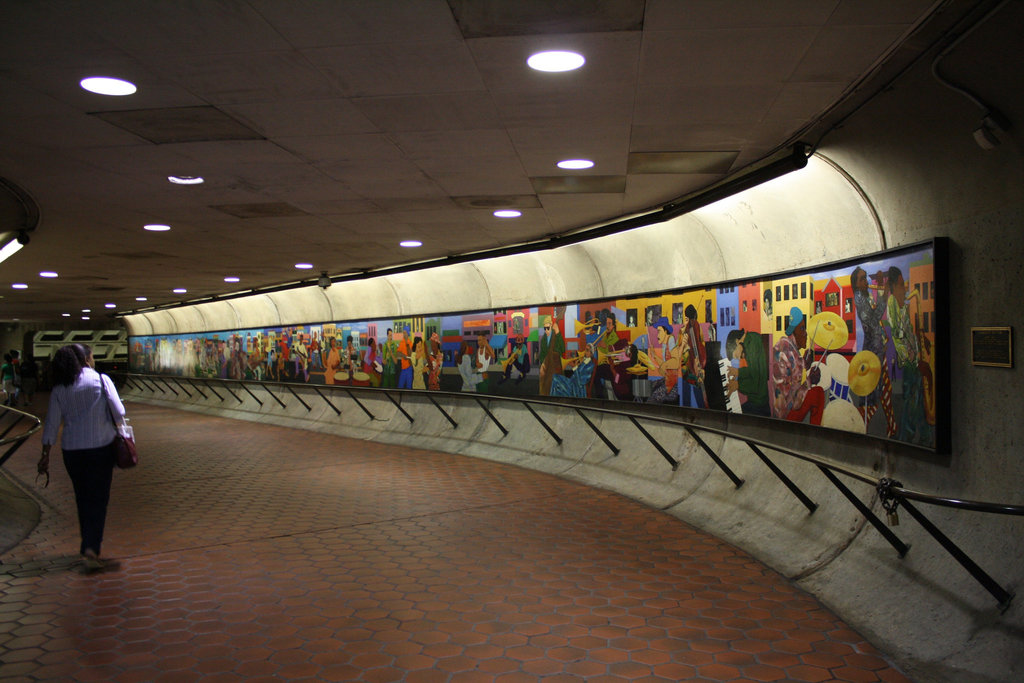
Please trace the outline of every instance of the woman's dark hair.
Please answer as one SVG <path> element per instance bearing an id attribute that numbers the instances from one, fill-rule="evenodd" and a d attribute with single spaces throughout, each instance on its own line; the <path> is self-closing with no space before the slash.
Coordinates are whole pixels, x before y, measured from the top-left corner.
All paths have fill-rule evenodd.
<path id="1" fill-rule="evenodd" d="M 51 365 L 53 384 L 68 386 L 74 383 L 81 372 L 82 368 L 86 366 L 91 353 L 88 348 L 80 344 L 72 344 L 60 348 L 55 353 Z"/>

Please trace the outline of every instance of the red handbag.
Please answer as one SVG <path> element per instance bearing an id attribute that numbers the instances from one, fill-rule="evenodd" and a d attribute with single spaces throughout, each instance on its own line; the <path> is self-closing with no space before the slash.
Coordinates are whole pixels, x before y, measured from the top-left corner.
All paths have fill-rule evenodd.
<path id="1" fill-rule="evenodd" d="M 133 428 L 123 423 L 119 424 L 110 405 L 105 383 L 101 374 L 101 384 L 110 417 L 114 425 L 116 433 L 114 442 L 115 462 L 118 468 L 125 469 L 132 468 L 138 464 L 138 456 L 133 434 Z"/>

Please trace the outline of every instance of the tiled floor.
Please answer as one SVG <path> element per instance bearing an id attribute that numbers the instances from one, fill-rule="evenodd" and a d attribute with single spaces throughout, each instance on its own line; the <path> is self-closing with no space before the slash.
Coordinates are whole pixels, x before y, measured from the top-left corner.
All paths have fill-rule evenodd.
<path id="1" fill-rule="evenodd" d="M 102 574 L 83 576 L 76 568 L 77 530 L 70 484 L 57 457 L 49 489 L 32 487 L 40 437 L 36 436 L 3 467 L 41 499 L 42 519 L 26 540 L 0 555 L 0 679 L 7 681 L 497 681 L 906 681 L 873 647 L 812 598 L 737 549 L 628 499 L 543 474 L 465 457 L 371 443 L 142 405 L 130 405 L 143 463 L 134 471 L 116 471 L 104 553 L 120 565 Z M 17 489 L 0 506 L 10 516 Z"/>

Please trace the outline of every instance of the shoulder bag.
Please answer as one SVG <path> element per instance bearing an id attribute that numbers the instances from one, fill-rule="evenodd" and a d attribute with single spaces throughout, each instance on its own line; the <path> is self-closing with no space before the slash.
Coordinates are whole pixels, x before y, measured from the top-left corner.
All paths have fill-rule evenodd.
<path id="1" fill-rule="evenodd" d="M 117 467 L 123 469 L 132 468 L 138 464 L 138 457 L 132 427 L 123 423 L 119 424 L 110 405 L 105 383 L 101 374 L 101 386 L 108 412 L 116 432 L 114 447 Z"/>

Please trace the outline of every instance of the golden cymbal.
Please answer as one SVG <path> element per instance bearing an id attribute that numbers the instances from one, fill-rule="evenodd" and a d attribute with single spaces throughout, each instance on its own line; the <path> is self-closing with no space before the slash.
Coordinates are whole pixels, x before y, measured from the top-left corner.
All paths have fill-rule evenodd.
<path id="1" fill-rule="evenodd" d="M 876 354 L 868 350 L 861 350 L 851 360 L 849 370 L 849 381 L 850 391 L 859 396 L 866 396 L 872 392 L 878 384 L 881 373 L 881 361 Z"/>
<path id="2" fill-rule="evenodd" d="M 807 329 L 814 344 L 826 350 L 833 350 L 841 348 L 848 341 L 849 331 L 845 322 L 837 313 L 825 311 L 812 316 L 807 324 Z"/>

